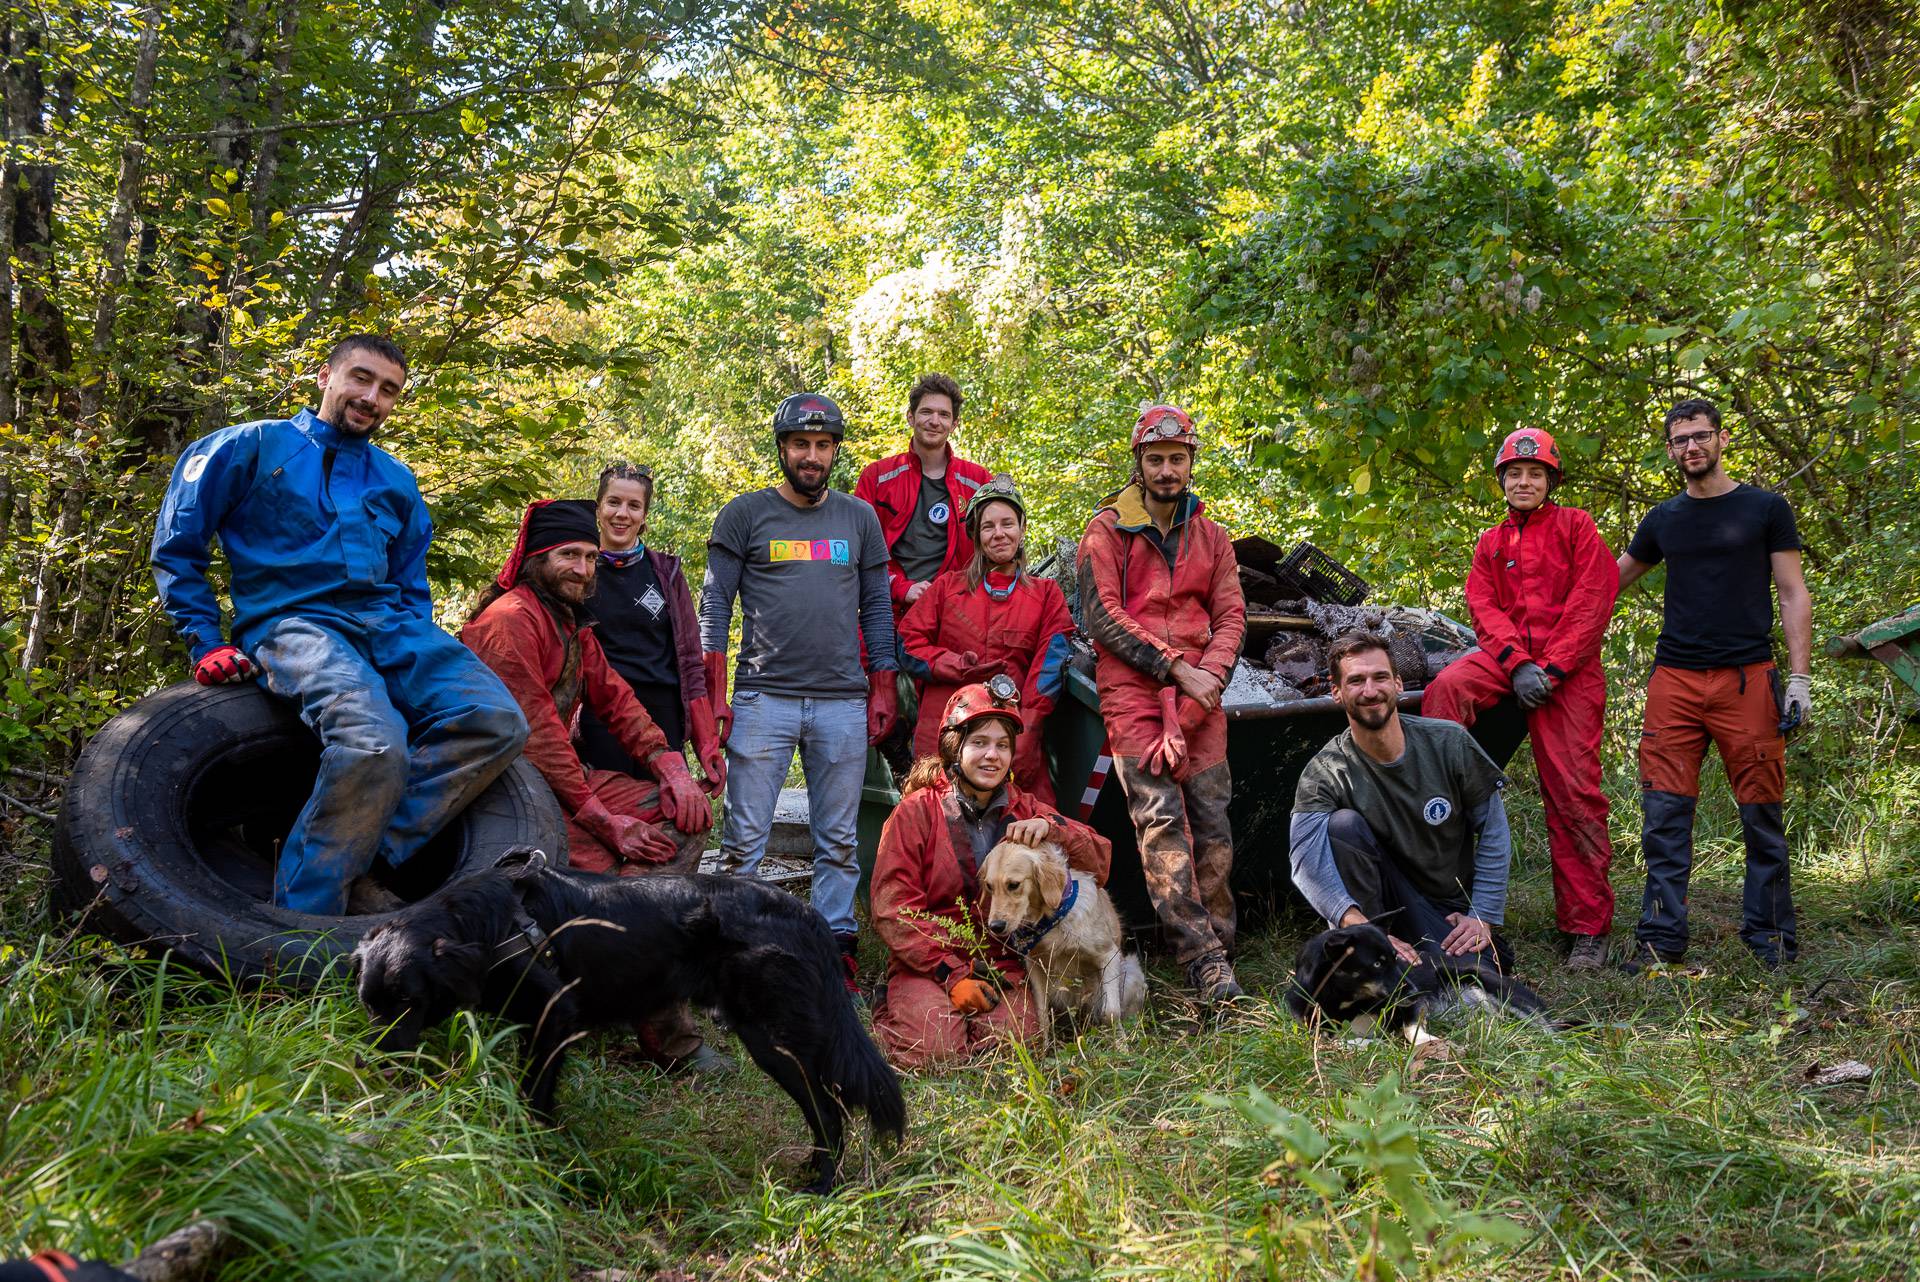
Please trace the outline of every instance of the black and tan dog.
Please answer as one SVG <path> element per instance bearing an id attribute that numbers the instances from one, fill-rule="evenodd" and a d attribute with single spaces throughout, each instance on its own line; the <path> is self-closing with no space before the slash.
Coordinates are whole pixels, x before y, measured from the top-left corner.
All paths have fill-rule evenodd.
<path id="1" fill-rule="evenodd" d="M 1478 1005 L 1546 1023 L 1547 1007 L 1531 989 L 1475 956 L 1453 957 L 1427 952 L 1419 965 L 1409 965 L 1397 955 L 1386 933 L 1375 925 L 1364 923 L 1325 931 L 1302 945 L 1288 989 L 1287 1006 L 1302 1020 L 1358 1021 L 1361 1031 L 1374 1024 L 1389 1028 L 1416 1045 L 1431 1039 L 1424 1026 L 1427 1017 L 1461 1005 Z"/>
<path id="2" fill-rule="evenodd" d="M 827 1192 L 835 1182 L 848 1110 L 863 1109 L 876 1136 L 901 1137 L 905 1119 L 899 1080 L 869 1038 L 845 989 L 843 964 L 832 936 L 817 914 L 793 896 L 751 879 L 700 875 L 660 875 L 625 879 L 549 868 L 544 853 L 525 849 L 510 852 L 489 872 L 458 882 L 371 932 L 354 952 L 359 995 L 380 1031 L 376 1044 L 383 1051 L 415 1048 L 423 1032 L 463 1008 L 502 1015 L 527 1027 L 523 1088 L 532 1109 L 549 1118 L 565 1046 L 587 1031 L 636 1025 L 683 1001 L 717 1010 L 757 1064 L 795 1100 L 814 1134 L 811 1192 Z"/>

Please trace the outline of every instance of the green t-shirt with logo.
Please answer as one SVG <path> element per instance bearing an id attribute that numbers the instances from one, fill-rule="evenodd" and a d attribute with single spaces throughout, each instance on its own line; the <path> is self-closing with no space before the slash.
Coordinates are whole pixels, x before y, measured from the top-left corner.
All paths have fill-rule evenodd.
<path id="1" fill-rule="evenodd" d="M 1504 783 L 1504 775 L 1465 728 L 1451 721 L 1401 714 L 1407 748 L 1398 760 L 1383 764 L 1372 759 L 1355 743 L 1350 729 L 1329 741 L 1303 769 L 1296 790 L 1294 813 L 1325 813 L 1352 808 L 1364 817 L 1383 846 L 1399 856 L 1398 862 L 1424 896 L 1441 901 L 1457 901 L 1473 883 L 1475 845 L 1474 814 Z"/>

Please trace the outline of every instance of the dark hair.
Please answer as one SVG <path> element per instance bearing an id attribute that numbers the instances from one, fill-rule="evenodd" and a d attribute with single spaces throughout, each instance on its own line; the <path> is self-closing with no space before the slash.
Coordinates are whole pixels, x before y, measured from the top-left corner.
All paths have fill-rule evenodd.
<path id="1" fill-rule="evenodd" d="M 1341 635 L 1333 641 L 1328 650 L 1328 666 L 1331 685 L 1338 686 L 1341 679 L 1342 662 L 1348 657 L 1377 650 L 1387 654 L 1391 660 L 1391 650 L 1386 639 L 1374 633 L 1360 630 L 1352 630 Z"/>
<path id="2" fill-rule="evenodd" d="M 909 391 L 909 413 L 916 411 L 922 399 L 928 394 L 940 394 L 948 397 L 955 419 L 959 417 L 964 398 L 958 383 L 951 377 L 943 373 L 926 373 L 917 378 Z"/>
<path id="3" fill-rule="evenodd" d="M 359 350 L 368 351 L 401 367 L 404 373 L 409 371 L 409 365 L 401 348 L 389 338 L 371 333 L 358 333 L 341 339 L 331 350 L 327 358 L 327 364 L 336 364 L 352 351 Z"/>
<path id="4" fill-rule="evenodd" d="M 624 460 L 615 460 L 603 468 L 599 474 L 596 503 L 604 498 L 610 483 L 615 480 L 633 481 L 641 485 L 649 510 L 653 499 L 654 486 L 651 468 L 646 465 L 636 465 Z"/>
<path id="5" fill-rule="evenodd" d="M 1675 423 L 1698 417 L 1706 417 L 1717 431 L 1723 425 L 1720 410 L 1712 401 L 1702 398 L 1689 398 L 1676 403 L 1666 413 L 1662 433 L 1669 436 Z"/>

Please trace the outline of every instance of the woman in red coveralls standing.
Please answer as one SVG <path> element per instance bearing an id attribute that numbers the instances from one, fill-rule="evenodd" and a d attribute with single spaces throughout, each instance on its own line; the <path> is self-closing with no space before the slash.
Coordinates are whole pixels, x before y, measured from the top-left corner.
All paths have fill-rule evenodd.
<path id="1" fill-rule="evenodd" d="M 942 710 L 958 688 L 1005 673 L 1019 691 L 1025 726 L 1014 747 L 1013 781 L 1049 806 L 1055 801 L 1042 750 L 1043 721 L 1056 705 L 1064 679 L 1073 620 L 1058 584 L 1025 573 L 1025 508 L 1012 478 L 1003 472 L 980 486 L 967 506 L 966 527 L 976 549 L 970 565 L 938 576 L 902 619 L 900 638 L 908 674 L 923 682 L 912 750 L 918 759 L 936 752 Z"/>
<path id="2" fill-rule="evenodd" d="M 871 884 L 871 922 L 891 953 L 886 994 L 874 1020 L 874 1032 L 887 1058 L 904 1069 L 919 1069 L 958 1062 L 1005 1038 L 1027 1038 L 1037 1026 L 1021 958 L 985 930 L 985 894 L 977 873 L 988 852 L 1003 839 L 1033 846 L 1050 840 L 1064 849 L 1070 866 L 1105 882 L 1111 857 L 1111 845 L 1089 827 L 1063 817 L 1010 779 L 1017 737 L 1026 729 L 1018 688 L 1002 673 L 985 684 L 969 684 L 951 695 L 938 722 L 937 755 L 920 758 L 905 782 L 903 798 L 883 829 Z"/>

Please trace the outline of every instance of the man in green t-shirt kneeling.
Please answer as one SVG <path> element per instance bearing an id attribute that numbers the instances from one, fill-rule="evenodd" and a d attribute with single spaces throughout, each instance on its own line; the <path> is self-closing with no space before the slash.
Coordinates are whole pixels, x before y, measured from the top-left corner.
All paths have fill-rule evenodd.
<path id="1" fill-rule="evenodd" d="M 1501 971 L 1512 971 L 1512 951 L 1495 929 L 1503 920 L 1511 858 L 1510 833 L 1502 799 L 1503 775 L 1466 729 L 1450 721 L 1401 715 L 1397 704 L 1403 689 L 1383 639 L 1356 631 L 1336 640 L 1328 653 L 1333 696 L 1348 716 L 1348 729 L 1325 745 L 1302 771 L 1291 821 L 1291 878 L 1318 914 L 1337 927 L 1369 921 L 1386 930 L 1403 960 L 1417 965 L 1422 950 L 1458 956 L 1487 951 Z"/>

